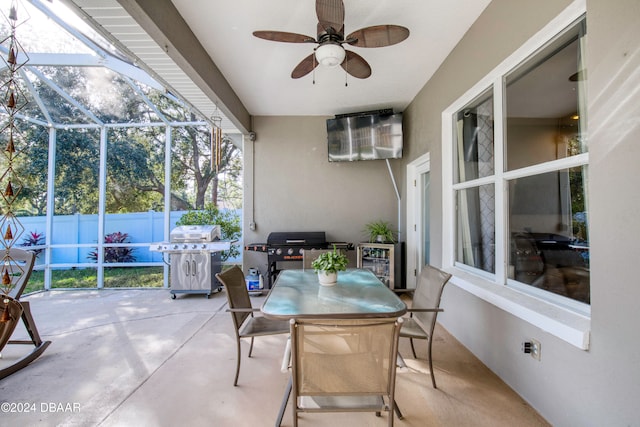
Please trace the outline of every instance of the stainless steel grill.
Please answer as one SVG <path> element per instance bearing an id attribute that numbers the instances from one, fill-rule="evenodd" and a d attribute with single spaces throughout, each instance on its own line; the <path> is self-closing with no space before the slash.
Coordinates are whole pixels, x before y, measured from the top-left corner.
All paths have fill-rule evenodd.
<path id="1" fill-rule="evenodd" d="M 189 225 L 174 228 L 170 234 L 170 242 L 161 242 L 152 244 L 150 250 L 170 254 L 170 276 L 171 296 L 175 299 L 177 293 L 205 294 L 208 298 L 212 292 L 220 290 L 222 285 L 215 279 L 215 274 L 221 271 L 221 262 L 220 251 L 229 250 L 231 245 L 230 241 L 221 241 L 220 225 Z"/>

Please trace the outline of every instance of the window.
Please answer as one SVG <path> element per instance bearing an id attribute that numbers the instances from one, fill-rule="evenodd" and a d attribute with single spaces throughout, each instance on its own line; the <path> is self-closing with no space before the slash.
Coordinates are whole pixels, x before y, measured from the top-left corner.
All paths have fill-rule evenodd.
<path id="1" fill-rule="evenodd" d="M 465 188 L 461 185 L 456 193 L 457 230 L 456 261 L 490 273 L 495 273 L 495 192 L 493 183 L 487 185 L 480 179 L 493 177 L 495 160 L 494 151 L 493 108 L 493 96 L 489 93 L 485 93 L 478 100 L 473 102 L 458 113 L 455 120 L 457 140 L 456 150 L 457 156 L 456 181 L 470 186 Z"/>
<path id="2" fill-rule="evenodd" d="M 454 221 L 453 259 L 456 265 L 495 281 L 578 310 L 590 303 L 589 272 L 588 200 L 586 191 L 588 179 L 588 150 L 585 127 L 585 71 L 582 52 L 586 32 L 585 21 L 583 17 L 517 66 L 494 81 L 492 85 L 456 111 L 453 117 L 453 166 L 452 170 Z"/>

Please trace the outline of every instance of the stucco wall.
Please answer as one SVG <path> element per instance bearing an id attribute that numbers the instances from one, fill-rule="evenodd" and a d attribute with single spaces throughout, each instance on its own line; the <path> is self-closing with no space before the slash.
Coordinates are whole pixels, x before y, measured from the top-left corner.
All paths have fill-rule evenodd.
<path id="1" fill-rule="evenodd" d="M 448 286 L 443 297 L 444 314 L 438 318 L 448 330 L 530 403 L 551 423 L 558 426 L 617 426 L 640 425 L 640 410 L 636 402 L 640 392 L 640 345 L 638 335 L 640 288 L 634 266 L 639 227 L 637 223 L 640 202 L 636 194 L 640 179 L 635 171 L 640 159 L 640 73 L 640 3 L 636 0 L 594 1 L 587 1 L 588 125 L 590 156 L 589 184 L 591 248 L 591 345 L 588 351 L 581 350 L 509 314 L 455 286 Z M 504 0 L 494 0 L 405 112 L 407 162 L 426 152 L 431 152 L 432 178 L 432 254 L 440 251 L 442 218 L 441 205 L 441 112 L 569 5 L 569 1 L 546 0 L 535 2 Z M 542 358 L 540 362 L 522 354 L 520 348 L 522 341 L 534 337 L 542 342 Z"/>
<path id="2" fill-rule="evenodd" d="M 253 118 L 253 128 L 257 135 L 254 147 L 254 200 L 255 212 L 253 216 L 256 226 L 255 232 L 250 230 L 252 211 L 245 206 L 244 227 L 244 243 L 265 242 L 269 233 L 276 231 L 325 231 L 327 240 L 357 243 L 365 239 L 362 231 L 367 222 L 383 219 L 397 227 L 397 198 L 386 163 L 382 160 L 332 163 L 328 162 L 326 123 L 327 117 L 280 117 L 266 116 Z M 263 273 L 267 271 L 267 258 L 265 254 L 244 251 L 244 267 L 258 267 Z M 355 267 L 355 251 L 350 251 L 349 255 Z M 399 160 L 392 160 L 390 164 L 397 165 Z"/>

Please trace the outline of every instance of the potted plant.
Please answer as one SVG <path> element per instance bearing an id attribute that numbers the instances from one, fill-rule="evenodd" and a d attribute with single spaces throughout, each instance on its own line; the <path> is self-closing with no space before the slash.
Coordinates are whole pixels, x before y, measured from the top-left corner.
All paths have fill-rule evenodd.
<path id="1" fill-rule="evenodd" d="M 382 220 L 377 220 L 369 223 L 365 225 L 365 232 L 368 236 L 368 241 L 371 243 L 395 243 L 395 236 L 393 232 L 389 223 Z"/>
<path id="2" fill-rule="evenodd" d="M 337 272 L 346 270 L 348 262 L 347 256 L 340 251 L 339 252 L 334 245 L 333 251 L 323 253 L 316 258 L 312 263 L 312 267 L 318 274 L 318 279 L 320 284 L 326 286 L 333 286 L 337 281 Z"/>

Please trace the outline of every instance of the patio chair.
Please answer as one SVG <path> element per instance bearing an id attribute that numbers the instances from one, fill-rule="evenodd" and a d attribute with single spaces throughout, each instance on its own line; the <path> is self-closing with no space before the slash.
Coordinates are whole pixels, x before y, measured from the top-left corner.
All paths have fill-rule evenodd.
<path id="1" fill-rule="evenodd" d="M 251 342 L 248 357 L 251 357 L 254 341 L 254 337 L 261 336 L 281 334 L 285 334 L 289 332 L 289 326 L 286 320 L 274 320 L 266 318 L 262 316 L 254 316 L 255 312 L 259 311 L 258 307 L 253 309 L 246 285 L 244 274 L 239 266 L 234 266 L 223 272 L 215 275 L 225 288 L 229 306 L 228 310 L 232 315 L 237 344 L 237 362 L 234 382 L 234 386 L 237 386 L 240 369 L 241 357 L 241 338 L 250 338 Z"/>
<path id="2" fill-rule="evenodd" d="M 379 416 L 382 411 L 388 412 L 388 426 L 393 426 L 394 420 L 395 402 L 394 398 L 397 350 L 399 333 L 403 320 L 392 318 L 371 318 L 367 319 L 329 319 L 315 320 L 291 319 L 291 343 L 292 397 L 293 426 L 297 427 L 299 412 L 374 412 Z"/>
<path id="3" fill-rule="evenodd" d="M 34 360 L 39 357 L 50 344 L 50 341 L 43 341 L 40 337 L 30 309 L 30 305 L 28 301 L 20 301 L 20 298 L 27 284 L 32 272 L 36 257 L 33 252 L 15 248 L 10 248 L 8 254 L 9 258 L 13 261 L 5 267 L 9 276 L 13 278 L 13 288 L 8 292 L 7 296 L 18 303 L 22 310 L 13 313 L 20 316 L 29 335 L 30 340 L 11 340 L 9 339 L 14 329 L 1 329 L 2 335 L 0 338 L 0 353 L 6 345 L 10 345 L 17 344 L 21 345 L 25 344 L 35 346 L 32 351 L 8 366 L 0 370 L 0 379 L 4 378 L 9 375 L 25 367 Z"/>
<path id="4" fill-rule="evenodd" d="M 438 312 L 444 311 L 440 307 L 441 298 L 444 287 L 452 276 L 449 274 L 429 265 L 425 265 L 420 273 L 414 293 L 411 306 L 408 310 L 410 317 L 406 318 L 403 326 L 400 332 L 400 337 L 410 339 L 411 348 L 414 358 L 417 358 L 413 341 L 415 339 L 427 340 L 428 346 L 428 356 L 429 366 L 433 387 L 437 388 L 433 369 L 432 356 L 432 350 L 433 336 Z"/>

